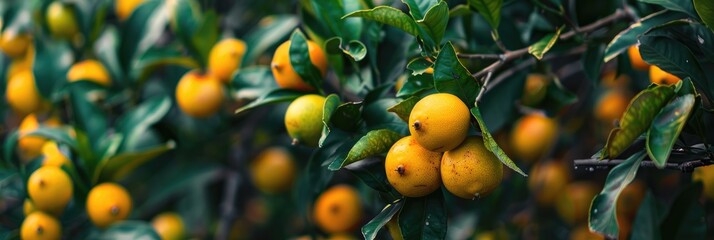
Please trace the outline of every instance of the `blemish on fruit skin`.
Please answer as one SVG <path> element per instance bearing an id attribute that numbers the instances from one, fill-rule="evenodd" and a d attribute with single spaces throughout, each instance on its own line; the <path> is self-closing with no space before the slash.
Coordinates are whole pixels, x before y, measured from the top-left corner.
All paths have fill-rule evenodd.
<path id="1" fill-rule="evenodd" d="M 110 210 L 110 214 L 113 216 L 115 216 L 119 214 L 119 207 L 115 205 L 113 206 L 111 206 Z"/>
<path id="2" fill-rule="evenodd" d="M 400 166 L 399 164 L 395 170 L 400 176 L 403 176 L 405 172 L 404 166 L 401 163 Z"/>
<path id="3" fill-rule="evenodd" d="M 415 130 L 421 130 L 422 125 L 421 124 L 419 120 L 417 120 L 413 123 L 412 128 L 413 126 Z"/>

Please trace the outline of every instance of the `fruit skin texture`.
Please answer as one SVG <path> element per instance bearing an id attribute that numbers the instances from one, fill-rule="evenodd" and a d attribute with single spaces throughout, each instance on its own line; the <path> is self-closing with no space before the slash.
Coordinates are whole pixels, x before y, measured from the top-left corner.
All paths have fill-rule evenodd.
<path id="1" fill-rule="evenodd" d="M 675 84 L 681 80 L 680 78 L 670 73 L 669 73 L 654 65 L 650 68 L 649 74 L 651 82 L 656 84 L 659 85 L 670 85 Z"/>
<path id="2" fill-rule="evenodd" d="M 79 31 L 77 20 L 73 9 L 69 6 L 57 1 L 50 3 L 47 9 L 46 13 L 46 17 L 47 25 L 51 33 L 55 36 L 61 38 L 69 39 L 75 36 Z"/>
<path id="3" fill-rule="evenodd" d="M 489 151 L 486 148 L 481 137 L 472 136 L 467 138 L 460 146 L 452 150 L 445 152 L 441 161 L 441 178 L 446 189 L 454 195 L 466 199 L 473 199 L 484 196 L 488 194 L 500 185 L 503 177 L 503 164 Z"/>
<path id="4" fill-rule="evenodd" d="M 353 187 L 346 185 L 336 185 L 322 193 L 316 200 L 314 208 L 314 218 L 317 225 L 324 231 L 329 234 L 336 233 L 341 233 L 348 232 L 356 228 L 361 221 L 363 212 L 358 193 Z"/>
<path id="5" fill-rule="evenodd" d="M 547 91 L 548 84 L 550 83 L 550 79 L 546 75 L 540 74 L 535 73 L 533 74 L 529 74 L 524 85 L 523 94 L 521 100 L 521 104 L 528 106 L 535 106 L 541 102 L 545 98 Z"/>
<path id="6" fill-rule="evenodd" d="M 552 206 L 566 187 L 570 177 L 566 167 L 560 163 L 555 161 L 550 161 L 535 165 L 531 171 L 528 178 L 528 187 L 531 193 L 535 195 L 536 202 L 542 206 Z"/>
<path id="7" fill-rule="evenodd" d="M 523 117 L 515 124 L 511 134 L 510 142 L 514 155 L 519 158 L 528 162 L 532 162 L 542 157 L 552 146 L 556 142 L 558 135 L 558 128 L 557 124 L 554 120 L 539 114 L 530 114 Z"/>
<path id="8" fill-rule="evenodd" d="M 629 105 L 630 99 L 624 92 L 617 90 L 611 90 L 606 93 L 601 97 L 597 103 L 595 110 L 595 115 L 597 119 L 604 122 L 611 123 L 615 120 L 619 120 L 622 116 L 626 110 L 627 106 Z"/>
<path id="9" fill-rule="evenodd" d="M 287 109 L 284 120 L 287 131 L 294 143 L 300 143 L 309 146 L 314 147 L 318 145 L 318 141 L 321 136 L 323 124 L 322 119 L 325 98 L 322 96 L 314 94 L 300 96 L 292 102 Z"/>
<path id="10" fill-rule="evenodd" d="M 398 192 L 407 197 L 419 197 L 427 195 L 440 188 L 441 183 L 440 168 L 440 162 L 442 157 L 442 153 L 430 151 L 419 144 L 413 136 L 408 136 L 399 140 L 393 144 L 386 157 L 385 164 L 386 175 L 389 182 Z"/>
<path id="11" fill-rule="evenodd" d="M 185 231 L 185 227 L 181 217 L 177 214 L 173 212 L 166 212 L 154 217 L 151 223 L 152 226 L 161 238 L 163 240 L 174 240 L 183 239 Z"/>
<path id="12" fill-rule="evenodd" d="M 29 195 L 37 210 L 55 214 L 58 214 L 62 212 L 72 198 L 73 190 L 72 182 L 70 176 L 58 167 L 52 166 L 43 166 L 38 169 L 29 177 L 27 185 Z"/>
<path id="13" fill-rule="evenodd" d="M 47 141 L 42 148 L 42 152 L 44 159 L 43 166 L 53 166 L 60 167 L 63 165 L 68 165 L 72 162 L 62 153 L 58 147 L 57 143 L 53 141 Z"/>
<path id="14" fill-rule="evenodd" d="M 246 51 L 246 44 L 241 40 L 232 38 L 222 40 L 215 45 L 213 47 L 210 52 L 208 66 L 209 71 L 219 79 L 226 83 L 229 83 L 234 72 L 240 68 L 242 60 Z"/>
<path id="15" fill-rule="evenodd" d="M 592 199 L 599 193 L 599 188 L 594 184 L 590 182 L 586 182 L 575 182 L 571 183 L 565 188 L 565 192 L 561 193 L 556 205 L 556 209 L 558 213 L 565 222 L 572 224 L 586 222 L 589 213 L 589 209 Z"/>
<path id="16" fill-rule="evenodd" d="M 181 110 L 188 115 L 197 118 L 205 118 L 213 115 L 219 111 L 224 99 L 224 91 L 223 84 L 215 76 L 208 74 L 202 74 L 197 71 L 192 71 L 187 73 L 180 79 L 176 89 L 176 99 Z"/>
<path id="17" fill-rule="evenodd" d="M 290 61 L 290 54 L 289 52 L 291 41 L 286 41 L 277 48 L 272 59 L 271 66 L 273 75 L 277 83 L 281 88 L 292 89 L 302 91 L 309 91 L 314 89 L 314 87 L 305 82 L 294 69 Z M 325 55 L 319 45 L 311 41 L 307 41 L 309 55 L 312 63 L 320 72 L 323 78 L 325 76 L 327 68 L 327 63 Z"/>
<path id="18" fill-rule="evenodd" d="M 102 63 L 96 60 L 85 60 L 74 64 L 68 71 L 67 76 L 68 81 L 72 82 L 82 80 L 89 80 L 105 87 L 109 87 L 112 82 L 111 78 L 107 70 Z"/>
<path id="19" fill-rule="evenodd" d="M 692 175 L 692 180 L 693 182 L 697 181 L 701 181 L 703 185 L 703 196 L 710 200 L 714 200 L 714 165 L 708 165 L 710 166 L 699 167 L 695 169 Z"/>
<path id="20" fill-rule="evenodd" d="M 126 189 L 119 185 L 114 183 L 103 183 L 91 189 L 88 195 L 86 205 L 88 214 L 91 221 L 99 228 L 104 228 L 116 222 L 127 218 L 132 209 L 132 201 L 130 196 Z"/>
<path id="21" fill-rule="evenodd" d="M 59 221 L 55 218 L 47 214 L 42 212 L 36 211 L 26 217 L 22 224 L 20 231 L 21 239 L 45 240 L 60 239 L 61 237 L 61 225 Z"/>
<path id="22" fill-rule="evenodd" d="M 628 48 L 628 56 L 629 56 L 632 67 L 638 70 L 647 70 L 650 66 L 648 63 L 643 60 L 639 51 L 639 47 L 637 46 L 632 46 Z"/>
<path id="23" fill-rule="evenodd" d="M 144 0 L 116 0 L 115 3 L 115 9 L 117 17 L 122 21 L 127 19 L 131 14 L 140 4 L 144 2 Z"/>
<path id="24" fill-rule="evenodd" d="M 0 37 L 0 48 L 4 53 L 12 58 L 17 58 L 23 56 L 31 45 L 31 38 L 29 34 L 12 32 L 8 31 L 4 31 Z"/>
<path id="25" fill-rule="evenodd" d="M 5 96 L 8 103 L 14 111 L 21 115 L 25 115 L 38 112 L 44 109 L 47 104 L 43 99 L 36 86 L 35 79 L 31 70 L 25 70 L 15 74 L 12 78 L 10 78 L 7 84 L 6 96 Z"/>
<path id="26" fill-rule="evenodd" d="M 425 148 L 431 151 L 445 152 L 455 148 L 463 142 L 467 135 L 470 124 L 470 113 L 468 107 L 457 97 L 451 94 L 443 93 L 437 93 L 425 97 L 416 103 L 409 116 L 409 129 L 412 136 Z"/>
<path id="27" fill-rule="evenodd" d="M 251 176 L 252 181 L 259 190 L 263 192 L 273 194 L 283 192 L 291 188 L 294 182 L 296 173 L 296 168 L 293 157 L 284 148 L 273 147 L 262 151 L 253 161 L 250 166 Z"/>

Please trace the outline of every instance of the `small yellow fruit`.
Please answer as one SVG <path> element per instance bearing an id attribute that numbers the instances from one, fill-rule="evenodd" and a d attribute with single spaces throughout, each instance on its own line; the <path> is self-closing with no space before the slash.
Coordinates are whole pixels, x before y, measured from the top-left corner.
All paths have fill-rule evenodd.
<path id="1" fill-rule="evenodd" d="M 6 99 L 8 103 L 14 111 L 21 115 L 25 115 L 38 112 L 46 108 L 47 104 L 43 99 L 36 86 L 34 75 L 31 70 L 25 70 L 17 73 L 10 79 L 8 80 L 6 94 Z"/>
<path id="2" fill-rule="evenodd" d="M 24 55 L 31 44 L 32 40 L 29 34 L 13 32 L 9 31 L 5 31 L 0 38 L 0 49 L 11 58 L 16 58 L 21 57 Z"/>
<path id="3" fill-rule="evenodd" d="M 485 147 L 481 137 L 472 136 L 467 138 L 461 145 L 452 150 L 445 152 L 441 161 L 441 178 L 446 189 L 454 195 L 466 199 L 475 199 L 487 195 L 500 185 L 503 177 L 503 165 L 498 158 Z"/>
<path id="4" fill-rule="evenodd" d="M 47 141 L 42 148 L 42 154 L 44 155 L 44 159 L 43 166 L 53 166 L 60 167 L 63 165 L 68 165 L 72 163 L 60 150 L 56 142 L 52 141 Z"/>
<path id="5" fill-rule="evenodd" d="M 214 76 L 209 74 L 202 74 L 197 71 L 192 71 L 187 73 L 180 79 L 176 89 L 176 99 L 181 110 L 188 115 L 197 118 L 205 118 L 213 115 L 219 111 L 224 99 L 224 87 L 221 81 Z"/>
<path id="6" fill-rule="evenodd" d="M 515 125 L 511 133 L 510 141 L 513 152 L 517 158 L 519 158 L 528 162 L 532 162 L 542 157 L 556 142 L 558 135 L 558 127 L 556 121 L 539 114 L 531 114 L 521 118 Z"/>
<path id="7" fill-rule="evenodd" d="M 556 210 L 564 221 L 570 224 L 580 223 L 586 221 L 589 214 L 589 210 L 592 199 L 598 194 L 598 187 L 594 184 L 590 182 L 572 182 L 566 187 L 564 193 L 560 195 L 556 205 Z"/>
<path id="8" fill-rule="evenodd" d="M 654 65 L 650 67 L 649 73 L 650 79 L 652 83 L 654 83 L 658 85 L 670 85 L 675 84 L 681 80 L 680 78 L 674 75 L 663 70 L 655 65 Z"/>
<path id="9" fill-rule="evenodd" d="M 521 99 L 521 103 L 526 106 L 535 106 L 539 104 L 545 97 L 547 92 L 548 85 L 550 82 L 550 78 L 545 75 L 536 73 L 532 73 L 527 76 L 526 81 L 524 85 L 523 93 Z"/>
<path id="10" fill-rule="evenodd" d="M 643 60 L 639 51 L 639 46 L 632 46 L 628 48 L 628 54 L 631 64 L 634 69 L 641 70 L 647 70 L 650 66 L 648 63 Z"/>
<path id="11" fill-rule="evenodd" d="M 290 60 L 290 53 L 289 53 L 291 41 L 286 41 L 277 48 L 274 54 L 271 64 L 272 73 L 277 83 L 281 88 L 292 89 L 302 91 L 309 91 L 314 89 L 314 87 L 305 82 L 294 69 Z M 327 64 L 326 57 L 319 45 L 311 41 L 307 41 L 309 56 L 312 63 L 321 73 L 322 77 L 326 76 Z"/>
<path id="12" fill-rule="evenodd" d="M 163 240 L 174 240 L 183 239 L 185 231 L 185 226 L 181 217 L 176 213 L 170 212 L 166 212 L 156 216 L 151 222 L 152 226 L 161 238 Z"/>
<path id="13" fill-rule="evenodd" d="M 393 218 L 386 223 L 386 227 L 388 228 L 389 234 L 393 240 L 403 240 L 403 238 L 401 230 L 398 223 L 398 218 L 399 217 L 395 216 Z"/>
<path id="14" fill-rule="evenodd" d="M 18 73 L 25 71 L 32 71 L 32 67 L 34 60 L 34 49 L 31 45 L 27 50 L 27 53 L 23 56 L 16 58 L 12 60 L 10 65 L 7 70 L 6 79 L 10 79 L 14 77 Z"/>
<path id="15" fill-rule="evenodd" d="M 407 197 L 419 197 L 427 195 L 438 189 L 441 185 L 440 164 L 442 153 L 430 151 L 419 144 L 413 136 L 407 136 L 394 143 L 387 154 L 385 162 L 385 168 L 387 179 L 389 182 L 398 192 Z"/>
<path id="16" fill-rule="evenodd" d="M 338 233 L 351 231 L 357 227 L 361 220 L 363 212 L 361 203 L 358 192 L 352 187 L 347 185 L 338 185 L 330 188 L 321 194 L 316 200 L 314 208 L 314 217 L 316 225 L 321 229 L 327 233 Z"/>
<path id="17" fill-rule="evenodd" d="M 338 233 L 330 236 L 327 240 L 356 240 L 359 239 L 351 235 L 344 233 Z"/>
<path id="18" fill-rule="evenodd" d="M 77 20 L 73 9 L 68 5 L 66 5 L 59 1 L 55 1 L 50 4 L 47 9 L 46 16 L 47 25 L 50 31 L 53 35 L 57 37 L 66 39 L 70 39 L 76 35 L 79 31 Z"/>
<path id="19" fill-rule="evenodd" d="M 46 240 L 52 240 L 61 238 L 61 225 L 59 221 L 55 218 L 49 215 L 38 211 L 34 212 L 25 218 L 20 229 L 21 239 Z"/>
<path id="20" fill-rule="evenodd" d="M 241 39 L 229 38 L 228 39 L 224 39 L 214 45 L 210 52 L 208 66 L 209 71 L 219 79 L 226 83 L 230 82 L 234 72 L 240 68 L 244 56 L 246 52 L 246 44 Z"/>
<path id="21" fill-rule="evenodd" d="M 470 113 L 468 107 L 457 97 L 451 94 L 445 93 L 437 93 L 425 97 L 416 103 L 411 112 L 409 118 L 409 129 L 412 136 L 425 148 L 431 151 L 445 152 L 455 148 L 463 142 L 467 135 L 470 124 Z"/>
<path id="22" fill-rule="evenodd" d="M 23 212 L 25 216 L 29 216 L 32 213 L 36 211 L 36 209 L 33 203 L 32 204 L 32 200 L 28 198 L 29 199 L 25 199 L 23 205 Z"/>
<path id="23" fill-rule="evenodd" d="M 543 206 L 552 206 L 560 195 L 562 194 L 570 178 L 569 173 L 565 167 L 561 163 L 553 161 L 536 164 L 532 169 L 528 178 L 528 187 L 532 194 L 534 194 L 537 203 Z"/>
<path id="24" fill-rule="evenodd" d="M 88 195 L 86 204 L 87 212 L 91 221 L 99 228 L 104 228 L 116 222 L 123 220 L 127 218 L 132 209 L 132 201 L 130 196 L 126 189 L 119 185 L 114 183 L 103 183 L 91 189 Z"/>
<path id="25" fill-rule="evenodd" d="M 706 198 L 710 200 L 714 200 L 714 165 L 708 165 L 710 166 L 699 167 L 695 169 L 692 175 L 692 181 L 701 181 L 703 185 L 703 194 Z"/>
<path id="26" fill-rule="evenodd" d="M 293 159 L 289 152 L 282 148 L 274 147 L 262 151 L 253 161 L 250 166 L 252 180 L 255 185 L 260 191 L 273 194 L 283 192 L 290 189 L 294 183 L 296 172 L 296 167 Z"/>
<path id="27" fill-rule="evenodd" d="M 36 208 L 36 209 L 50 213 L 56 214 L 60 214 L 64 209 L 72 198 L 73 190 L 72 180 L 68 174 L 58 167 L 52 166 L 43 166 L 32 173 L 28 180 L 27 186 L 29 195 Z"/>
<path id="28" fill-rule="evenodd" d="M 595 117 L 599 120 L 607 123 L 611 123 L 615 120 L 619 120 L 622 116 L 626 110 L 626 109 L 629 104 L 630 99 L 624 92 L 617 90 L 610 90 L 601 97 L 597 103 L 595 110 Z"/>
<path id="29" fill-rule="evenodd" d="M 42 153 L 42 148 L 47 140 L 45 138 L 36 136 L 25 136 L 29 133 L 37 129 L 40 125 L 37 118 L 34 114 L 30 114 L 25 117 L 21 123 L 18 130 L 19 135 L 18 146 L 20 158 L 24 161 L 28 161 L 37 157 Z M 42 124 L 48 127 L 56 127 L 60 125 L 60 121 L 55 118 L 50 118 Z"/>
<path id="30" fill-rule="evenodd" d="M 323 96 L 312 94 L 300 96 L 292 102 L 287 109 L 284 121 L 288 133 L 293 140 L 293 144 L 299 143 L 313 147 L 317 146 L 322 132 L 323 125 L 322 118 L 325 99 Z"/>
<path id="31" fill-rule="evenodd" d="M 397 92 L 398 93 L 402 88 L 406 82 L 408 78 L 408 75 L 405 74 L 405 75 L 400 76 L 395 83 L 395 92 Z"/>
<path id="32" fill-rule="evenodd" d="M 615 88 L 622 89 L 627 88 L 628 84 L 629 86 L 630 78 L 626 75 L 624 74 L 620 74 L 620 75 L 616 77 L 616 71 L 606 71 L 601 78 L 601 85 L 608 88 Z"/>
<path id="33" fill-rule="evenodd" d="M 569 238 L 571 240 L 602 240 L 606 239 L 603 236 L 589 230 L 587 224 L 583 224 L 571 230 Z"/>
<path id="34" fill-rule="evenodd" d="M 115 9 L 117 17 L 122 21 L 127 19 L 131 14 L 140 4 L 144 2 L 144 0 L 116 0 L 115 3 Z"/>
<path id="35" fill-rule="evenodd" d="M 85 60 L 74 64 L 69 70 L 67 74 L 67 78 L 69 82 L 72 82 L 82 80 L 89 80 L 105 87 L 109 87 L 112 82 L 111 78 L 107 70 L 102 63 L 96 60 Z"/>

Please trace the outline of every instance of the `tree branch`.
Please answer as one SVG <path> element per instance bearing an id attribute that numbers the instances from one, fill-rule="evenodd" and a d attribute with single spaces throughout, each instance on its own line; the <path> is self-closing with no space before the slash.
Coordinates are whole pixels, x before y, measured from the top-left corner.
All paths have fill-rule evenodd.
<path id="1" fill-rule="evenodd" d="M 574 170 L 581 170 L 588 171 L 592 172 L 596 170 L 606 170 L 618 165 L 626 160 L 619 159 L 609 160 L 589 159 L 579 159 L 574 161 Z M 678 170 L 687 173 L 692 172 L 695 168 L 710 165 L 712 164 L 712 160 L 707 158 L 705 159 L 695 160 L 678 163 L 666 163 L 664 167 L 665 169 Z M 650 160 L 645 160 L 641 162 L 640 167 L 651 168 L 657 168 L 654 162 Z"/>

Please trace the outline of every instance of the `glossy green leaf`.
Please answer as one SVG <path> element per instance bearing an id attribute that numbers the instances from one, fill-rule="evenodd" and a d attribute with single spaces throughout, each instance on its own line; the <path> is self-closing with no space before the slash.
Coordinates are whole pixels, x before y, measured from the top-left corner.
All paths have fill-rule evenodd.
<path id="1" fill-rule="evenodd" d="M 172 140 L 162 145 L 140 151 L 124 153 L 119 154 L 100 161 L 93 175 L 93 183 L 99 183 L 105 181 L 116 181 L 120 180 L 129 174 L 138 167 L 150 160 L 170 150 L 175 148 L 175 144 Z"/>
<path id="2" fill-rule="evenodd" d="M 409 12 L 413 18 L 417 20 L 421 20 L 425 18 L 426 14 L 429 10 L 431 8 L 438 3 L 439 3 L 439 0 L 402 0 L 402 2 L 406 4 L 409 8 Z"/>
<path id="3" fill-rule="evenodd" d="M 449 13 L 449 17 L 451 18 L 465 16 L 472 14 L 471 10 L 469 6 L 465 4 L 459 4 L 450 9 Z"/>
<path id="4" fill-rule="evenodd" d="M 321 89 L 322 81 L 322 75 L 319 69 L 313 65 L 310 56 L 308 49 L 307 40 L 301 31 L 295 29 L 290 39 L 290 62 L 293 68 L 301 78 L 301 79 L 317 89 Z"/>
<path id="5" fill-rule="evenodd" d="M 311 6 L 314 10 L 313 12 L 319 20 L 319 24 L 324 26 L 331 31 L 331 36 L 337 36 L 345 39 L 349 41 L 358 40 L 361 35 L 364 20 L 359 18 L 343 19 L 342 18 L 346 13 L 361 10 L 362 6 L 359 1 L 327 0 L 310 0 Z M 315 27 L 314 25 L 310 25 L 310 27 Z"/>
<path id="6" fill-rule="evenodd" d="M 418 57 L 409 61 L 407 65 L 407 69 L 412 71 L 412 75 L 420 75 L 426 72 L 428 68 L 433 67 L 434 63 L 422 57 Z"/>
<path id="7" fill-rule="evenodd" d="M 426 43 L 427 47 L 433 49 L 432 51 L 437 50 L 440 45 L 443 38 L 445 34 L 448 23 L 449 17 L 449 11 L 447 3 L 444 0 L 438 3 L 440 4 L 435 5 L 428 10 L 425 15 L 424 19 L 415 21 L 417 22 L 419 33 L 419 37 Z"/>
<path id="8" fill-rule="evenodd" d="M 122 70 L 122 66 L 119 58 L 120 36 L 117 28 L 112 26 L 107 26 L 98 38 L 94 43 L 94 53 L 106 68 L 111 77 L 113 84 L 121 86 L 124 85 L 124 73 Z"/>
<path id="9" fill-rule="evenodd" d="M 71 117 L 74 121 L 74 126 L 79 130 L 86 133 L 93 150 L 98 150 L 99 145 L 95 144 L 104 136 L 109 125 L 107 113 L 92 101 L 92 97 L 98 94 L 102 94 L 103 90 L 98 86 L 92 82 L 88 81 L 78 81 L 66 85 L 70 93 L 71 113 Z"/>
<path id="10" fill-rule="evenodd" d="M 74 150 L 78 150 L 79 146 L 77 142 L 70 134 L 71 128 L 67 127 L 53 128 L 55 127 L 40 127 L 30 132 L 26 132 L 26 136 L 39 136 L 49 140 L 51 140 L 61 144 L 67 145 Z"/>
<path id="11" fill-rule="evenodd" d="M 403 207 L 398 216 L 398 220 L 402 235 L 404 239 L 445 239 L 447 230 L 447 215 L 442 191 L 438 190 L 429 195 L 418 198 L 405 198 Z"/>
<path id="12" fill-rule="evenodd" d="M 453 45 L 449 42 L 443 47 L 438 56 L 434 68 L 434 85 L 437 91 L 443 93 L 449 93 L 459 97 L 467 106 L 473 106 L 477 95 L 481 86 L 477 81 L 458 59 Z"/>
<path id="13" fill-rule="evenodd" d="M 15 157 L 15 148 L 16 148 L 19 136 L 19 131 L 15 130 L 5 137 L 3 147 L 3 159 L 7 165 L 16 167 L 20 167 L 19 159 Z"/>
<path id="14" fill-rule="evenodd" d="M 338 170 L 347 165 L 374 155 L 385 153 L 390 149 L 392 145 L 402 137 L 400 134 L 390 130 L 384 129 L 374 130 L 369 132 L 358 140 L 350 150 L 346 157 L 342 159 L 338 158 L 329 165 L 329 169 L 334 171 Z"/>
<path id="15" fill-rule="evenodd" d="M 498 29 L 500 21 L 501 9 L 503 4 L 503 0 L 468 0 L 469 6 L 476 9 L 491 27 L 494 30 Z"/>
<path id="16" fill-rule="evenodd" d="M 192 70 L 200 67 L 200 64 L 193 58 L 184 55 L 181 49 L 169 47 L 163 48 L 153 48 L 148 49 L 135 60 L 129 73 L 130 77 L 136 81 L 141 82 L 148 78 L 150 75 L 160 68 L 165 66 L 172 65 L 182 66 Z"/>
<path id="17" fill-rule="evenodd" d="M 388 108 L 398 103 L 401 100 L 393 98 L 382 98 L 365 105 L 364 107 L 362 116 L 367 126 L 367 129 L 373 130 L 380 129 L 388 129 L 404 135 L 409 135 L 408 125 L 395 114 L 387 111 Z"/>
<path id="18" fill-rule="evenodd" d="M 693 0 L 693 4 L 696 11 L 698 15 L 702 20 L 707 27 L 711 30 L 714 31 L 714 2 L 706 0 Z"/>
<path id="19" fill-rule="evenodd" d="M 319 140 L 319 147 L 322 147 L 324 142 L 327 138 L 330 132 L 330 120 L 338 106 L 341 102 L 339 98 L 336 94 L 329 94 L 326 98 L 323 108 L 322 122 L 323 124 L 322 132 L 321 136 Z"/>
<path id="20" fill-rule="evenodd" d="M 620 120 L 620 127 L 612 130 L 605 146 L 606 152 L 603 157 L 606 158 L 613 158 L 618 156 L 628 147 L 643 133 L 650 127 L 654 118 L 674 95 L 674 89 L 670 86 L 656 86 L 642 91 L 633 98 Z"/>
<path id="21" fill-rule="evenodd" d="M 402 198 L 402 196 L 392 187 L 387 178 L 384 163 L 384 159 L 380 157 L 372 157 L 354 163 L 344 168 L 358 178 L 368 186 L 373 189 L 380 192 L 383 200 L 390 202 Z"/>
<path id="22" fill-rule="evenodd" d="M 74 60 L 70 46 L 65 42 L 61 42 L 48 39 L 39 38 L 34 38 L 35 53 L 34 62 L 32 65 L 32 70 L 37 88 L 42 96 L 46 99 L 53 99 L 57 90 L 58 90 L 67 82 L 66 78 L 66 74 Z"/>
<path id="23" fill-rule="evenodd" d="M 272 90 L 277 89 L 278 86 L 269 67 L 267 66 L 252 66 L 243 68 L 235 74 L 234 74 L 231 82 L 232 94 L 236 99 L 254 99 L 266 94 Z"/>
<path id="24" fill-rule="evenodd" d="M 600 80 L 600 76 L 601 68 L 603 63 L 602 59 L 604 54 L 605 46 L 602 44 L 589 44 L 587 49 L 583 55 L 582 60 L 583 67 L 585 75 L 589 78 L 595 86 Z"/>
<path id="25" fill-rule="evenodd" d="M 554 45 L 559 38 L 563 27 L 559 27 L 555 33 L 549 34 L 544 37 L 538 41 L 528 47 L 528 53 L 540 60 L 543 58 L 544 54 L 548 52 Z"/>
<path id="26" fill-rule="evenodd" d="M 153 227 L 149 223 L 142 221 L 125 221 L 117 223 L 111 225 L 106 229 L 100 232 L 95 236 L 90 236 L 89 239 L 124 239 L 147 240 L 160 240 L 161 238 L 155 231 Z"/>
<path id="27" fill-rule="evenodd" d="M 659 225 L 663 217 L 665 206 L 658 201 L 649 190 L 640 204 L 633 222 L 632 227 L 631 240 L 657 240 L 661 239 Z"/>
<path id="28" fill-rule="evenodd" d="M 406 79 L 401 89 L 397 92 L 396 97 L 402 98 L 414 95 L 426 90 L 433 89 L 434 87 L 434 75 L 430 74 L 423 74 L 419 75 L 410 75 L 406 76 Z"/>
<path id="29" fill-rule="evenodd" d="M 589 212 L 589 221 L 588 225 L 591 230 L 612 238 L 617 238 L 619 231 L 616 214 L 617 199 L 624 188 L 634 180 L 641 163 L 646 155 L 643 150 L 627 158 L 627 159 L 612 169 L 608 175 L 603 189 L 592 201 Z"/>
<path id="30" fill-rule="evenodd" d="M 342 38 L 338 37 L 334 37 L 329 39 L 325 43 L 325 49 L 328 54 L 337 54 L 341 53 L 351 58 L 355 61 L 359 61 L 363 60 L 367 53 L 366 46 L 362 42 L 355 40 L 350 41 L 346 46 L 342 46 Z"/>
<path id="31" fill-rule="evenodd" d="M 681 13 L 666 11 L 661 11 L 649 15 L 641 19 L 616 35 L 608 44 L 605 50 L 604 57 L 604 61 L 608 62 L 613 59 L 633 45 L 638 43 L 638 36 L 656 26 L 678 19 L 684 18 L 687 16 Z"/>
<path id="32" fill-rule="evenodd" d="M 663 70 L 677 76 L 682 79 L 690 77 L 697 87 L 702 90 L 709 98 L 714 97 L 714 87 L 709 87 L 711 86 L 696 56 L 684 45 L 676 40 L 665 37 L 655 36 L 645 36 L 640 37 L 640 45 L 639 49 L 643 59 L 650 64 L 658 66 Z"/>
<path id="33" fill-rule="evenodd" d="M 380 23 L 389 25 L 400 29 L 414 36 L 418 36 L 418 28 L 415 20 L 405 13 L 398 9 L 392 7 L 386 6 L 379 6 L 372 9 L 366 10 L 361 10 L 350 13 L 344 16 L 343 18 L 354 17 L 359 17 L 379 22 Z"/>
<path id="34" fill-rule="evenodd" d="M 654 119 L 647 135 L 647 150 L 650 157 L 658 168 L 664 168 L 674 144 L 685 125 L 692 110 L 695 104 L 695 99 L 694 94 L 688 94 L 680 97 L 676 97 L 667 104 Z"/>
<path id="35" fill-rule="evenodd" d="M 169 20 L 169 13 L 166 9 L 165 1 L 157 0 L 150 0 L 144 2 L 135 9 L 128 19 L 124 21 L 121 30 L 121 41 L 119 55 L 121 62 L 125 72 L 132 66 L 131 63 L 135 57 L 141 56 L 147 50 L 156 43 L 162 35 Z"/>
<path id="36" fill-rule="evenodd" d="M 280 89 L 275 89 L 264 95 L 263 95 L 252 102 L 236 110 L 234 114 L 239 114 L 245 111 L 264 105 L 282 102 L 291 101 L 295 99 L 300 96 L 304 95 L 306 93 L 293 90 L 278 88 Z"/>
<path id="37" fill-rule="evenodd" d="M 295 16 L 289 15 L 274 15 L 272 16 L 268 16 L 263 18 L 256 27 L 255 27 L 248 33 L 244 37 L 247 47 L 245 55 L 243 59 L 244 65 L 252 64 L 260 55 L 265 53 L 271 46 L 273 46 L 290 34 L 297 26 L 299 22 Z"/>
<path id="38" fill-rule="evenodd" d="M 356 130 L 361 120 L 363 102 L 348 102 L 339 105 L 335 110 L 331 118 L 331 123 L 335 126 L 343 130 L 352 131 Z"/>
<path id="39" fill-rule="evenodd" d="M 471 114 L 475 117 L 478 123 L 484 143 L 485 147 L 491 152 L 505 165 L 516 172 L 526 177 L 529 176 L 519 168 L 506 154 L 498 145 L 498 144 L 492 136 L 488 128 L 485 124 L 482 117 L 478 106 L 474 106 L 471 110 Z"/>
<path id="40" fill-rule="evenodd" d="M 418 96 L 412 96 L 387 109 L 388 112 L 392 112 L 396 114 L 403 120 L 407 123 L 409 121 L 409 117 L 412 109 L 420 99 Z"/>
<path id="41" fill-rule="evenodd" d="M 120 151 L 125 150 L 134 150 L 142 147 L 137 144 L 142 136 L 147 133 L 150 127 L 158 122 L 168 113 L 172 106 L 171 99 L 167 96 L 155 96 L 144 101 L 140 104 L 129 111 L 125 112 L 116 122 L 117 130 L 124 136 L 121 146 L 119 147 Z"/>
<path id="42" fill-rule="evenodd" d="M 678 12 L 684 13 L 691 17 L 696 18 L 698 17 L 693 5 L 692 0 L 640 0 L 638 1 L 658 5 L 670 10 Z"/>
<path id="43" fill-rule="evenodd" d="M 376 239 L 378 232 L 401 210 L 404 204 L 404 201 L 396 201 L 398 202 L 388 204 L 382 209 L 380 213 L 371 220 L 367 224 L 362 227 L 361 231 L 365 239 L 366 240 L 372 240 Z"/>

